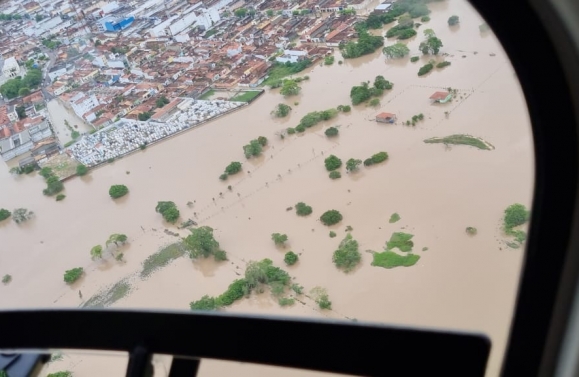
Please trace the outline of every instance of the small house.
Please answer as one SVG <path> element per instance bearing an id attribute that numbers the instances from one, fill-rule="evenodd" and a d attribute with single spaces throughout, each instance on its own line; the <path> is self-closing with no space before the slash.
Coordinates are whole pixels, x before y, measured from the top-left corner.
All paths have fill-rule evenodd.
<path id="1" fill-rule="evenodd" d="M 430 96 L 430 101 L 431 99 L 433 103 L 444 103 L 448 102 L 452 98 L 452 94 L 448 92 L 437 91 L 437 92 Z"/>
<path id="2" fill-rule="evenodd" d="M 376 117 L 376 122 L 385 123 L 394 123 L 396 120 L 396 115 L 391 113 L 384 112 L 379 114 Z"/>

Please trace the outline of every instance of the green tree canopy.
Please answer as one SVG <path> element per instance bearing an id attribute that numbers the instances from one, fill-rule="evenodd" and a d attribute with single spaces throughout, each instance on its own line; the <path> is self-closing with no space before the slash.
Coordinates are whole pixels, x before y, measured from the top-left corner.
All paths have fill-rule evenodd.
<path id="1" fill-rule="evenodd" d="M 263 148 L 260 142 L 256 139 L 255 140 L 251 140 L 249 144 L 244 146 L 243 148 L 245 156 L 248 159 L 252 157 L 259 156 L 261 153 Z"/>
<path id="2" fill-rule="evenodd" d="M 234 13 L 236 17 L 242 18 L 246 16 L 248 12 L 249 11 L 245 8 L 240 8 L 236 10 L 235 9 Z"/>
<path id="3" fill-rule="evenodd" d="M 296 212 L 298 216 L 306 216 L 312 213 L 312 207 L 302 202 L 300 202 L 295 205 Z"/>
<path id="4" fill-rule="evenodd" d="M 288 238 L 286 234 L 274 233 L 271 236 L 272 239 L 276 245 L 284 245 Z"/>
<path id="5" fill-rule="evenodd" d="M 165 220 L 170 223 L 174 223 L 180 218 L 180 213 L 176 206 L 174 202 L 170 201 L 162 201 L 157 204 L 155 211 L 162 215 Z"/>
<path id="6" fill-rule="evenodd" d="M 232 162 L 225 168 L 225 172 L 229 175 L 232 175 L 237 173 L 241 171 L 242 167 L 242 164 L 239 162 Z"/>
<path id="7" fill-rule="evenodd" d="M 453 26 L 453 25 L 457 25 L 459 22 L 459 17 L 456 15 L 452 15 L 448 20 L 448 25 Z"/>
<path id="8" fill-rule="evenodd" d="M 280 94 L 281 94 L 287 97 L 288 96 L 293 96 L 299 94 L 301 88 L 295 80 L 289 79 L 283 81 L 282 87 L 280 90 Z"/>
<path id="9" fill-rule="evenodd" d="M 88 168 L 83 164 L 78 164 L 76 168 L 76 174 L 79 176 L 83 176 L 87 174 L 88 172 Z"/>
<path id="10" fill-rule="evenodd" d="M 399 42 L 392 45 L 383 48 L 383 53 L 389 58 L 401 58 L 406 56 L 409 54 L 410 50 L 404 43 Z"/>
<path id="11" fill-rule="evenodd" d="M 341 159 L 334 155 L 331 155 L 325 159 L 325 166 L 328 171 L 330 171 L 338 169 L 342 164 L 342 163 Z"/>
<path id="12" fill-rule="evenodd" d="M 79 268 L 74 268 L 70 270 L 65 271 L 64 277 L 64 281 L 68 284 L 71 284 L 78 280 L 83 274 L 85 270 L 81 267 L 77 267 Z"/>
<path id="13" fill-rule="evenodd" d="M 344 270 L 344 272 L 348 272 L 355 268 L 359 264 L 361 260 L 361 254 L 358 249 L 358 242 L 352 238 L 352 234 L 347 234 L 345 238 L 341 242 L 337 250 L 334 251 L 333 257 L 333 261 L 336 266 L 340 269 Z"/>
<path id="14" fill-rule="evenodd" d="M 191 258 L 195 259 L 200 257 L 205 259 L 211 255 L 215 255 L 216 252 L 220 251 L 219 244 L 215 239 L 213 235 L 213 228 L 206 226 L 191 229 L 191 234 L 185 238 L 184 242 L 188 249 Z"/>
<path id="15" fill-rule="evenodd" d="M 11 212 L 9 210 L 2 208 L 0 210 L 0 221 L 6 220 L 7 219 L 11 216 Z"/>
<path id="16" fill-rule="evenodd" d="M 102 258 L 102 253 L 103 249 L 101 245 L 97 245 L 93 247 L 90 252 L 92 260 L 93 259 L 98 259 Z"/>
<path id="17" fill-rule="evenodd" d="M 442 41 L 438 38 L 437 38 L 432 29 L 425 29 L 424 34 L 427 39 L 420 43 L 419 47 L 420 51 L 424 54 L 432 54 L 437 55 L 439 52 L 441 47 L 443 47 Z"/>
<path id="18" fill-rule="evenodd" d="M 350 158 L 346 163 L 346 170 L 351 172 L 357 170 L 360 164 L 362 164 L 362 161 L 363 160 Z"/>
<path id="19" fill-rule="evenodd" d="M 111 198 L 116 199 L 126 195 L 129 191 L 126 185 L 112 185 L 109 190 L 109 194 Z"/>
<path id="20" fill-rule="evenodd" d="M 320 218 L 321 222 L 325 225 L 329 225 L 328 226 L 336 224 L 340 222 L 343 218 L 343 217 L 339 211 L 335 210 L 329 210 L 324 213 Z"/>

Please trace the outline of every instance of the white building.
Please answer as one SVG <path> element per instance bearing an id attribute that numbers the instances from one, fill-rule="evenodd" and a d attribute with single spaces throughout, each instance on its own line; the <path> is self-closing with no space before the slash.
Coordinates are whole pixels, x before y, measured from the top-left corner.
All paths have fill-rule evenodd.
<path id="1" fill-rule="evenodd" d="M 51 82 L 54 82 L 56 78 L 57 78 L 67 73 L 67 70 L 65 65 L 58 67 L 53 67 L 48 74 L 49 78 L 50 78 Z"/>
<path id="2" fill-rule="evenodd" d="M 70 103 L 73 109 L 78 116 L 82 118 L 84 114 L 88 112 L 99 105 L 99 101 L 94 94 L 79 93 L 70 99 Z"/>
<path id="3" fill-rule="evenodd" d="M 7 59 L 6 59 L 2 68 L 2 73 L 4 77 L 9 78 L 13 78 L 20 75 L 20 68 L 15 58 L 16 57 L 11 57 Z"/>

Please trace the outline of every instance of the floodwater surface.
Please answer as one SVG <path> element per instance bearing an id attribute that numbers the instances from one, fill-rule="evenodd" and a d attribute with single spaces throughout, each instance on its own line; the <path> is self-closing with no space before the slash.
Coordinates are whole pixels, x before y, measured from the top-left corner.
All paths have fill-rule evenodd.
<path id="1" fill-rule="evenodd" d="M 318 285 L 327 289 L 333 309 L 321 311 L 310 298 L 283 309 L 269 293 L 254 295 L 227 308 L 226 312 L 323 317 L 487 333 L 493 342 L 488 376 L 498 376 L 508 334 L 524 250 L 507 248 L 501 224 L 504 209 L 515 202 L 530 206 L 534 181 L 532 138 L 527 109 L 514 71 L 495 36 L 478 32 L 483 21 L 467 2 L 454 0 L 431 4 L 431 20 L 420 27 L 416 37 L 407 42 L 412 54 L 417 56 L 423 29 L 432 28 L 443 42 L 441 52 L 452 65 L 418 78 L 417 71 L 432 57 L 422 57 L 414 64 L 407 58 L 387 62 L 381 52 L 338 64 L 342 57 L 337 51 L 334 66 L 316 66 L 300 74 L 309 76 L 300 95 L 285 99 L 275 90 L 269 90 L 250 106 L 159 144 L 64 183 L 66 198 L 62 203 L 42 195 L 43 178 L 35 174 L 15 177 L 0 168 L 0 208 L 27 208 L 37 213 L 34 219 L 19 226 L 9 220 L 0 224 L 0 275 L 12 274 L 13 282 L 0 288 L 0 308 L 77 307 L 101 290 L 124 279 L 132 286 L 129 294 L 114 303 L 113 307 L 189 310 L 189 303 L 206 295 L 218 295 L 243 273 L 247 261 L 270 258 L 308 291 Z M 164 232 L 165 228 L 184 237 L 189 233 L 167 223 L 154 211 L 157 201 L 175 201 L 183 219 L 193 218 L 201 225 L 211 226 L 222 248 L 228 252 L 229 261 L 216 263 L 212 260 L 193 262 L 185 256 L 143 279 L 139 275 L 142 262 L 161 247 L 180 239 Z M 354 106 L 352 111 L 308 129 L 304 134 L 278 136 L 288 127 L 295 127 L 304 114 L 350 104 L 350 88 L 381 74 L 395 85 L 380 98 L 380 107 Z M 387 269 L 371 266 L 371 251 L 382 251 L 391 234 L 400 230 L 414 235 L 414 253 L 421 257 L 416 266 Z M 323 160 L 332 153 L 345 161 L 350 158 L 365 159 L 382 150 L 390 154 L 387 162 L 348 173 L 341 167 L 342 179 L 330 180 Z M 363 255 L 360 266 L 347 274 L 334 267 L 331 255 L 345 235 L 349 225 Z M 127 233 L 130 244 L 123 246 L 124 262 L 91 260 L 89 252 L 94 245 L 103 245 L 111 233 Z M 496 148 L 490 151 L 460 145 L 424 144 L 423 139 L 466 133 L 484 139 Z M 254 375 L 262 369 L 212 362 L 201 368 L 203 375 Z M 270 140 L 261 157 L 246 161 L 241 147 L 259 136 Z M 459 91 L 451 103 L 432 105 L 429 98 L 435 91 L 450 87 Z M 337 226 L 322 226 L 318 216 L 330 209 L 339 210 L 345 218 Z M 63 282 L 64 270 L 82 266 L 87 274 L 70 287 Z M 243 171 L 224 182 L 217 178 L 231 161 L 243 161 Z M 112 184 L 127 184 L 130 194 L 114 202 L 107 194 Z M 305 218 L 285 209 L 303 201 L 313 207 L 313 214 Z M 287 119 L 275 119 L 269 114 L 279 102 L 294 108 Z M 373 118 L 382 111 L 398 114 L 398 124 L 377 124 Z M 274 246 L 271 233 L 285 233 L 290 238 L 285 249 Z M 291 250 L 301 255 L 297 265 L 284 267 L 284 252 Z M 98 375 L 99 363 L 86 360 L 82 376 Z M 425 118 L 413 127 L 400 124 L 421 112 Z M 328 140 L 323 131 L 330 126 L 339 126 L 339 136 Z M 452 14 L 460 16 L 460 25 L 450 28 L 446 22 Z M 477 227 L 477 236 L 466 235 L 465 227 Z M 396 212 L 402 220 L 389 224 L 390 216 Z M 57 361 L 48 368 L 52 371 L 61 369 Z M 119 376 L 126 364 L 118 362 Z M 334 239 L 328 236 L 330 229 L 338 234 Z"/>

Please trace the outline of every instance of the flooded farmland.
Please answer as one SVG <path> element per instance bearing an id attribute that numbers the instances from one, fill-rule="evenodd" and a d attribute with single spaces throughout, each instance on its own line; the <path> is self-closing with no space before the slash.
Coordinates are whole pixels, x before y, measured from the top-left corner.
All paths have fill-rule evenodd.
<path id="1" fill-rule="evenodd" d="M 421 56 L 415 64 L 409 58 L 387 61 L 381 52 L 337 64 L 342 58 L 337 50 L 333 66 L 315 66 L 297 75 L 311 78 L 301 83 L 301 94 L 286 98 L 271 89 L 249 106 L 193 130 L 65 182 L 66 200 L 58 202 L 41 194 L 45 184 L 38 174 L 14 177 L 0 168 L 0 209 L 24 207 L 35 212 L 35 218 L 19 225 L 9 221 L 0 222 L 0 274 L 11 274 L 13 282 L 0 288 L 0 308 L 36 308 L 77 307 L 122 279 L 131 287 L 128 293 L 111 305 L 118 308 L 155 308 L 189 310 L 189 303 L 205 295 L 218 296 L 243 272 L 248 262 L 269 258 L 309 291 L 316 286 L 325 287 L 332 302 L 332 310 L 320 310 L 311 299 L 283 308 L 269 293 L 255 294 L 224 309 L 229 312 L 377 321 L 391 324 L 475 331 L 487 334 L 493 340 L 488 376 L 498 375 L 507 338 L 524 250 L 507 248 L 500 222 L 505 208 L 514 203 L 531 204 L 534 162 L 530 122 L 521 89 L 509 60 L 492 33 L 480 33 L 479 26 L 484 22 L 466 2 L 456 0 L 431 4 L 431 18 L 408 43 L 412 56 Z M 189 231 L 164 222 L 155 209 L 158 201 L 175 201 L 183 219 L 193 218 L 200 226 L 209 226 L 230 260 L 218 263 L 211 259 L 193 262 L 185 255 L 142 279 L 142 262 L 161 248 L 189 235 Z M 384 93 L 377 108 L 361 104 L 301 133 L 279 137 L 287 127 L 295 127 L 305 114 L 350 104 L 350 88 L 381 75 L 395 85 Z M 372 266 L 372 251 L 382 251 L 394 231 L 414 234 L 414 253 L 421 258 L 415 266 L 386 269 Z M 417 70 L 430 59 L 418 54 L 424 28 L 432 28 L 445 45 L 441 50 L 452 65 L 418 78 Z M 365 159 L 380 151 L 388 152 L 388 161 L 348 173 L 342 168 L 342 179 L 330 180 L 323 161 L 331 154 L 346 159 Z M 335 267 L 331 258 L 350 225 L 362 255 L 360 266 L 347 275 Z M 127 234 L 129 241 L 122 249 L 125 262 L 91 260 L 89 251 L 115 233 Z M 474 135 L 494 145 L 494 150 L 481 150 L 463 145 L 425 144 L 422 140 L 456 134 Z M 260 135 L 269 138 L 261 156 L 246 160 L 242 147 Z M 201 368 L 202 375 L 230 374 L 237 366 L 212 361 Z M 458 91 L 450 103 L 433 105 L 429 99 L 434 92 L 450 87 Z M 328 227 L 319 222 L 320 214 L 333 208 L 343 215 L 341 223 Z M 82 266 L 86 274 L 72 286 L 63 283 L 63 271 Z M 243 162 L 243 171 L 223 182 L 218 178 L 231 161 Z M 125 184 L 131 192 L 115 202 L 107 195 L 110 185 Z M 313 213 L 303 218 L 286 209 L 301 201 L 313 207 Z M 270 113 L 279 102 L 293 107 L 289 117 L 276 120 Z M 375 123 L 375 116 L 383 111 L 398 115 L 396 124 Z M 289 239 L 285 248 L 275 247 L 270 234 L 285 233 Z M 299 263 L 285 267 L 284 253 L 291 250 L 299 255 Z M 92 376 L 90 365 L 101 365 L 89 358 L 82 366 L 82 375 Z M 339 136 L 329 139 L 323 134 L 330 125 L 339 128 Z M 425 118 L 412 127 L 401 123 L 420 113 Z M 460 26 L 449 28 L 447 19 L 454 14 L 460 15 Z M 253 375 L 260 369 L 243 368 L 236 374 Z M 475 237 L 465 233 L 466 226 L 479 230 Z M 401 219 L 390 224 L 391 214 L 398 213 Z M 121 376 L 124 362 L 109 364 L 117 366 Z"/>

